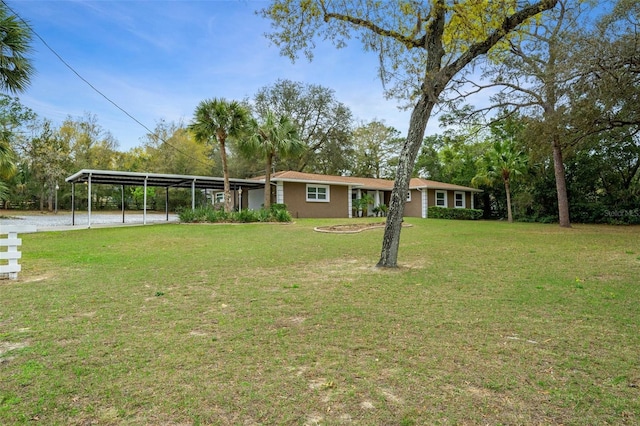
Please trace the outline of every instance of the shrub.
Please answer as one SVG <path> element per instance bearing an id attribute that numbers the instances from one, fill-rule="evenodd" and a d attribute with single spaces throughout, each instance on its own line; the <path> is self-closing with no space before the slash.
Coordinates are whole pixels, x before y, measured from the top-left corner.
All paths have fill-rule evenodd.
<path id="1" fill-rule="evenodd" d="M 198 207 L 192 210 L 186 208 L 179 211 L 178 214 L 180 221 L 184 223 L 190 223 L 207 222 L 211 223 L 228 222 L 250 223 L 253 222 L 290 222 L 292 219 L 290 214 L 286 209 L 284 204 L 279 204 L 277 208 L 254 210 L 242 210 L 238 212 L 227 213 L 214 207 L 210 206 Z"/>
<path id="2" fill-rule="evenodd" d="M 287 207 L 286 204 L 282 203 L 275 203 L 270 205 L 270 211 L 276 213 L 274 212 L 285 210 L 283 211 L 287 211 Z"/>
<path id="3" fill-rule="evenodd" d="M 195 210 L 182 208 L 177 211 L 180 221 L 188 223 L 195 222 Z"/>
<path id="4" fill-rule="evenodd" d="M 252 210 L 245 209 L 238 212 L 234 212 L 232 215 L 232 219 L 234 222 L 249 223 L 258 221 L 258 215 L 256 211 Z"/>
<path id="5" fill-rule="evenodd" d="M 292 217 L 290 213 L 286 210 L 277 210 L 273 216 L 276 222 L 290 222 L 292 221 Z"/>
<path id="6" fill-rule="evenodd" d="M 387 214 L 388 209 L 387 206 L 384 204 L 380 204 L 372 209 L 372 211 L 376 217 L 381 216 L 383 217 L 388 215 Z"/>
<path id="7" fill-rule="evenodd" d="M 257 220 L 260 222 L 267 222 L 272 221 L 272 217 L 275 213 L 272 211 L 262 208 L 256 212 L 257 216 Z"/>
<path id="8" fill-rule="evenodd" d="M 214 206 L 213 208 L 208 208 L 205 217 L 204 221 L 213 223 L 218 222 L 224 222 L 229 220 L 229 214 L 224 211 L 224 209 L 219 209 Z"/>
<path id="9" fill-rule="evenodd" d="M 448 208 L 433 206 L 428 209 L 428 218 L 443 219 L 470 220 L 476 220 L 481 218 L 483 214 L 482 210 L 475 209 L 453 208 Z"/>

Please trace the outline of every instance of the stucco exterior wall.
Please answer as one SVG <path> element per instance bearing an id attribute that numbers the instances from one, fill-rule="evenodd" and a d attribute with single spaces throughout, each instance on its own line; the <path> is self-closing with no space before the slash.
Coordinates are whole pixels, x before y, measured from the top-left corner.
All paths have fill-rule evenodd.
<path id="1" fill-rule="evenodd" d="M 413 189 L 415 190 L 411 190 L 411 201 L 406 202 L 405 204 L 404 217 L 421 217 L 422 213 L 422 195 L 421 191 Z"/>
<path id="2" fill-rule="evenodd" d="M 454 195 L 455 191 L 451 190 L 447 190 L 447 208 L 454 208 L 455 204 Z M 434 189 L 428 189 L 428 207 L 435 206 L 436 198 L 435 194 L 436 190 Z M 464 190 L 465 196 L 465 208 L 471 208 L 471 200 L 473 193 Z"/>
<path id="3" fill-rule="evenodd" d="M 349 193 L 348 186 L 336 185 L 329 185 L 329 202 L 319 201 L 307 201 L 307 182 L 288 182 L 279 182 L 282 187 L 283 202 L 287 205 L 288 210 L 294 218 L 349 218 Z M 423 195 L 421 190 L 413 189 L 411 193 L 411 200 L 405 204 L 404 217 L 422 217 L 423 213 L 422 199 Z M 436 199 L 436 189 L 427 189 L 427 195 L 428 207 L 434 207 Z M 454 190 L 446 190 L 447 208 L 455 208 Z M 380 201 L 388 205 L 391 191 L 380 191 Z M 460 191 L 465 193 L 465 208 L 471 208 L 471 201 L 472 193 L 465 191 Z M 310 184 L 314 186 L 325 186 L 321 184 Z"/>
<path id="4" fill-rule="evenodd" d="M 347 218 L 349 213 L 348 210 L 348 186 L 330 186 L 329 193 L 329 202 L 306 201 L 306 193 L 307 183 L 283 182 L 284 190 L 284 202 L 287 206 L 287 209 L 294 218 Z"/>
<path id="5" fill-rule="evenodd" d="M 430 207 L 435 206 L 435 199 L 436 201 L 435 194 L 435 190 L 433 189 L 429 189 L 427 191 L 428 203 L 427 203 L 429 208 Z"/>

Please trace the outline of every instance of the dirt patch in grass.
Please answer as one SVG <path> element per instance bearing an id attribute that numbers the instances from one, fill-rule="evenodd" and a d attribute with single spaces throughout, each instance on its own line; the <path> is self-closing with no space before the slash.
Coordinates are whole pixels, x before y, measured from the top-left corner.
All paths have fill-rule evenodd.
<path id="1" fill-rule="evenodd" d="M 0 341 L 0 356 L 2 356 L 7 353 L 14 350 L 21 349 L 27 346 L 27 342 L 14 342 Z"/>
<path id="2" fill-rule="evenodd" d="M 11 355 L 11 352 L 24 348 L 30 345 L 26 342 L 18 342 L 0 341 L 0 365 L 12 361 L 15 357 Z"/>
<path id="3" fill-rule="evenodd" d="M 336 225 L 324 226 L 314 228 L 314 231 L 318 232 L 333 233 L 358 233 L 366 230 L 384 228 L 385 226 L 385 222 L 374 222 L 370 223 L 363 223 L 341 224 Z M 403 223 L 403 227 L 412 226 L 409 224 Z"/>

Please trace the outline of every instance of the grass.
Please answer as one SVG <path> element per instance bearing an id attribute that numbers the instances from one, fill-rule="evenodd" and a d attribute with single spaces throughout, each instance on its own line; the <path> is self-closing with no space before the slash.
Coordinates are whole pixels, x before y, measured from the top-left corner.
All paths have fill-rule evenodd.
<path id="1" fill-rule="evenodd" d="M 315 424 L 410 425 L 433 424 L 638 424 L 640 420 L 639 323 L 640 227 L 577 226 L 568 230 L 552 225 L 407 219 L 414 226 L 402 229 L 399 270 L 376 270 L 383 230 L 344 235 L 312 232 L 314 227 L 336 224 L 336 220 L 299 220 L 293 225 L 161 225 L 28 234 L 23 235 L 23 270 L 18 281 L 0 280 L 0 424 L 163 424 Z"/>

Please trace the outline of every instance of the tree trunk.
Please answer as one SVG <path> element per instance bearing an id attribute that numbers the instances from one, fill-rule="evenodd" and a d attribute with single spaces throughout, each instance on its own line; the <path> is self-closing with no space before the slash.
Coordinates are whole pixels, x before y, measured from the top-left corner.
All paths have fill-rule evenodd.
<path id="1" fill-rule="evenodd" d="M 224 196 L 224 208 L 226 213 L 231 213 L 232 209 L 229 178 L 227 162 L 227 158 L 225 144 L 224 140 L 219 140 L 221 160 L 222 164 L 224 185 L 223 184 Z"/>
<path id="2" fill-rule="evenodd" d="M 508 218 L 508 222 L 511 223 L 513 222 L 512 210 L 511 205 L 510 184 L 509 180 L 505 178 L 504 182 L 506 195 L 507 208 Z"/>
<path id="3" fill-rule="evenodd" d="M 554 169 L 558 202 L 559 226 L 569 228 L 571 227 L 569 213 L 569 205 L 566 185 L 565 170 L 563 162 L 562 150 L 560 144 L 558 136 L 553 136 L 553 151 Z"/>
<path id="4" fill-rule="evenodd" d="M 393 268 L 397 267 L 397 261 L 404 209 L 407 197 L 407 193 L 417 154 L 422 144 L 427 123 L 435 103 L 427 94 L 423 93 L 413 110 L 410 121 L 408 135 L 399 157 L 396 176 L 393 189 L 391 195 L 382 246 L 381 255 L 377 267 L 384 267 Z"/>
<path id="5" fill-rule="evenodd" d="M 44 201 L 45 197 L 44 186 L 40 192 L 40 200 L 39 198 L 40 210 L 42 212 L 44 212 Z"/>
<path id="6" fill-rule="evenodd" d="M 264 209 L 269 209 L 271 204 L 271 188 L 270 184 L 271 180 L 271 172 L 273 157 L 271 154 L 268 154 L 266 158 L 265 178 L 264 199 Z"/>

